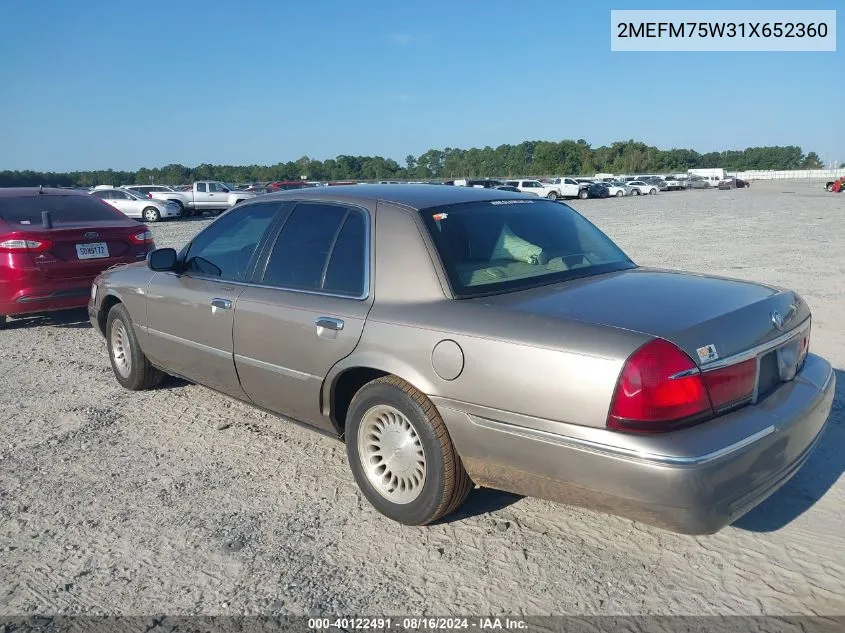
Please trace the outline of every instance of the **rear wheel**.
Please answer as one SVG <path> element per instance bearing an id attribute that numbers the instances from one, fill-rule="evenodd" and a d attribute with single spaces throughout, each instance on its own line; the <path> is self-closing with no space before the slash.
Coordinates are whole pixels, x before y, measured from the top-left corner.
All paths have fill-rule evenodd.
<path id="1" fill-rule="evenodd" d="M 624 196 L 624 192 L 621 190 L 620 190 L 615 193 L 616 197 L 622 197 Z"/>
<path id="2" fill-rule="evenodd" d="M 826 186 L 826 190 L 829 192 L 833 192 L 833 183 L 831 183 Z"/>
<path id="3" fill-rule="evenodd" d="M 359 487 L 376 510 L 394 520 L 407 525 L 424 525 L 454 511 L 463 503 L 473 485 L 451 441 L 442 419 L 429 399 L 409 384 L 395 376 L 387 376 L 368 383 L 357 392 L 349 408 L 346 427 L 346 445 L 350 468 Z"/>
<path id="4" fill-rule="evenodd" d="M 154 207 L 148 207 L 143 210 L 143 217 L 146 222 L 157 222 L 161 220 L 161 215 L 158 209 Z"/>
<path id="5" fill-rule="evenodd" d="M 579 199 L 586 199 L 590 196 L 589 195 L 588 191 L 585 189 L 581 189 L 578 194 Z"/>
<path id="6" fill-rule="evenodd" d="M 177 200 L 173 200 L 172 202 L 174 202 L 179 208 L 179 217 L 190 217 L 190 212 L 185 209 L 183 204 L 182 202 Z"/>
<path id="7" fill-rule="evenodd" d="M 7 322 L 7 317 L 4 315 L 0 315 L 0 330 L 4 328 Z"/>
<path id="8" fill-rule="evenodd" d="M 123 304 L 115 304 L 108 313 L 106 327 L 106 337 L 111 364 L 115 377 L 121 386 L 130 390 L 143 390 L 152 388 L 160 384 L 164 377 L 164 373 L 152 366 L 138 344 L 129 314 Z"/>
<path id="9" fill-rule="evenodd" d="M 652 188 L 649 190 L 649 194 L 652 195 L 653 195 L 657 194 L 657 190 L 656 188 Z"/>
<path id="10" fill-rule="evenodd" d="M 547 194 L 547 198 L 550 200 L 556 201 L 559 197 L 556 191 L 552 191 Z"/>
<path id="11" fill-rule="evenodd" d="M 640 190 L 635 188 L 635 189 L 632 190 L 632 195 L 633 195 L 637 196 L 641 194 Z"/>

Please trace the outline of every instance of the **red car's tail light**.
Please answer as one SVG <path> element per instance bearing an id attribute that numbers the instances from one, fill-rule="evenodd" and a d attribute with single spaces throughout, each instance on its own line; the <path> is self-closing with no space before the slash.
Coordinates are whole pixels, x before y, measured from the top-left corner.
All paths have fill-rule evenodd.
<path id="1" fill-rule="evenodd" d="M 129 241 L 134 244 L 153 244 L 154 238 L 152 233 L 149 229 L 129 235 Z"/>
<path id="2" fill-rule="evenodd" d="M 753 358 L 718 370 L 707 371 L 702 374 L 703 381 L 708 393 L 713 407 L 717 410 L 730 405 L 749 399 L 753 394 L 757 379 L 757 359 Z"/>
<path id="3" fill-rule="evenodd" d="M 9 234 L 5 235 L 0 235 L 0 251 L 5 252 L 19 253 L 26 252 L 43 252 L 49 250 L 52 246 L 52 242 L 43 238 L 21 234 Z"/>
<path id="4" fill-rule="evenodd" d="M 607 426 L 612 429 L 640 432 L 658 432 L 670 430 L 686 423 L 693 423 L 712 414 L 712 407 L 701 374 L 692 359 L 676 346 L 662 339 L 655 339 L 640 348 L 626 361 L 618 381 L 611 405 Z"/>

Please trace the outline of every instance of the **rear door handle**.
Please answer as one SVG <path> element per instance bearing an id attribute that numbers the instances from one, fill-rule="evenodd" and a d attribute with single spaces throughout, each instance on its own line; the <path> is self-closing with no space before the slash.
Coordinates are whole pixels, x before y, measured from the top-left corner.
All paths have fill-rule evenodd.
<path id="1" fill-rule="evenodd" d="M 232 303 L 230 300 L 221 298 L 215 298 L 211 300 L 212 311 L 215 311 L 215 309 L 221 309 L 226 310 L 231 309 Z"/>
<path id="2" fill-rule="evenodd" d="M 317 328 L 321 328 L 338 331 L 343 329 L 344 325 L 344 321 L 340 319 L 329 317 L 320 317 L 315 320 L 315 324 Z"/>

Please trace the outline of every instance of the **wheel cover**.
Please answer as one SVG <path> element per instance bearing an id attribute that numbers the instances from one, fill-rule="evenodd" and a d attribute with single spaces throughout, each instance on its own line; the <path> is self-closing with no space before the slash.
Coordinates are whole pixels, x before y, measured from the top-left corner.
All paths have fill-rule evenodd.
<path id="1" fill-rule="evenodd" d="M 112 327 L 110 341 L 111 352 L 114 365 L 120 375 L 124 378 L 128 378 L 132 368 L 128 337 L 124 324 L 119 320 L 114 320 Z"/>
<path id="2" fill-rule="evenodd" d="M 426 458 L 424 448 L 414 426 L 406 416 L 397 409 L 388 405 L 377 405 L 368 410 L 363 416 L 358 433 L 357 445 L 359 461 L 369 482 L 382 497 L 395 504 L 407 504 L 413 502 L 422 492 L 426 478 Z"/>
<path id="3" fill-rule="evenodd" d="M 155 221 L 157 217 L 157 211 L 153 209 L 147 209 L 146 213 L 145 214 L 145 219 L 148 221 Z"/>

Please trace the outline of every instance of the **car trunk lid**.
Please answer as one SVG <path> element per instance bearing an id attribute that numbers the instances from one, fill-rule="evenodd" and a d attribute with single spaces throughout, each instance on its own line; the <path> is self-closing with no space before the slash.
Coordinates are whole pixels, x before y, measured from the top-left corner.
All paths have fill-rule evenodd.
<path id="1" fill-rule="evenodd" d="M 477 299 L 498 307 L 541 316 L 601 324 L 638 332 L 668 340 L 684 350 L 700 367 L 774 341 L 806 321 L 810 310 L 796 293 L 746 281 L 648 268 L 636 268 L 529 290 Z"/>
<path id="2" fill-rule="evenodd" d="M 125 221 L 118 220 L 113 222 L 99 222 L 95 228 L 89 224 L 64 224 L 50 228 L 39 226 L 32 226 L 19 233 L 35 240 L 46 240 L 51 244 L 47 250 L 29 253 L 33 263 L 48 279 L 66 279 L 92 277 L 112 265 L 121 261 L 137 246 L 130 241 L 130 236 L 144 231 L 144 225 L 127 226 Z"/>

